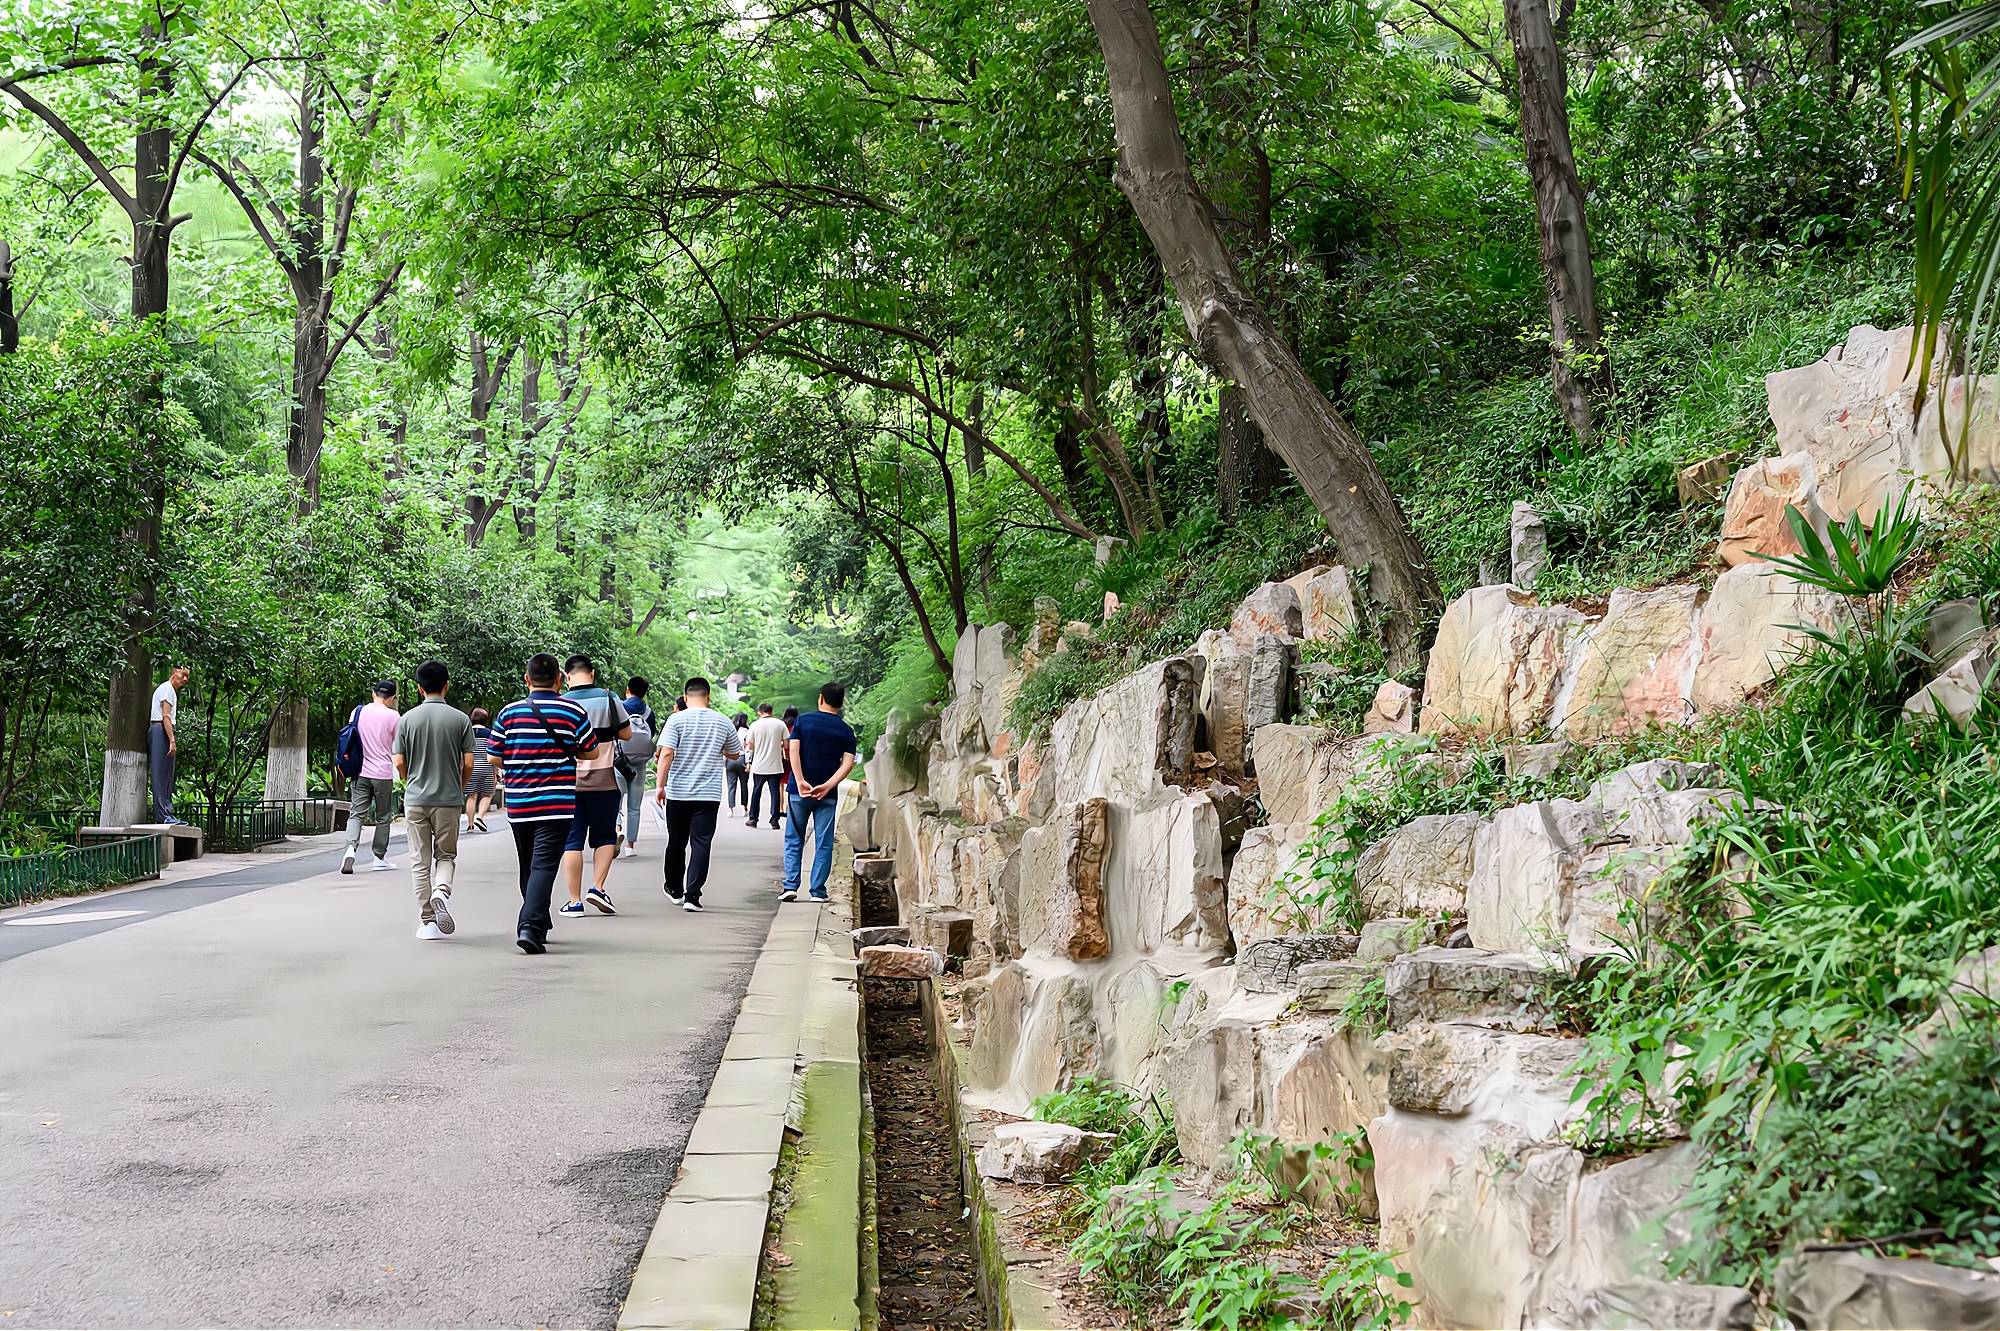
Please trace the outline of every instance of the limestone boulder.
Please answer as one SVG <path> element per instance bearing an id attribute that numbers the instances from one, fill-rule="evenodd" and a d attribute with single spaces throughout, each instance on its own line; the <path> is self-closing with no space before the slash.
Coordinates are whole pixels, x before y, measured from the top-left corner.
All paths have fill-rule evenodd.
<path id="1" fill-rule="evenodd" d="M 965 970 L 970 976 L 982 973 L 991 965 L 1020 955 L 1020 848 L 1026 825 L 1017 817 L 989 824 L 958 840 L 957 878 L 962 887 L 965 908 L 972 914 L 972 945 Z"/>
<path id="2" fill-rule="evenodd" d="M 1356 959 L 1362 962 L 1385 962 L 1414 951 L 1421 947 L 1431 930 L 1427 921 L 1414 918 L 1390 917 L 1370 920 L 1363 924 L 1356 949 Z"/>
<path id="3" fill-rule="evenodd" d="M 1990 374 L 1976 377 L 1952 376 L 1927 404 L 1917 430 L 1915 471 L 1926 480 L 1928 487 L 1941 490 L 1968 483 L 1992 484 L 2000 480 L 2000 378 Z M 1968 411 L 1967 394 L 1973 399 Z"/>
<path id="4" fill-rule="evenodd" d="M 1064 1183 L 1083 1165 L 1101 1159 L 1115 1142 L 1115 1134 L 1085 1131 L 1068 1124 L 1031 1121 L 998 1125 L 976 1154 L 977 1169 L 982 1176 L 1019 1184 L 1048 1185 Z"/>
<path id="5" fill-rule="evenodd" d="M 1777 1274 L 1778 1304 L 1802 1331 L 1858 1331 L 1862 1328 L 1919 1327 L 1937 1331 L 1963 1331 L 2000 1326 L 2000 1272 L 1946 1266 L 1925 1260 L 1882 1257 L 1865 1251 L 1803 1251 L 1786 1258 Z"/>
<path id="6" fill-rule="evenodd" d="M 910 925 L 912 944 L 948 959 L 963 962 L 972 953 L 974 918 L 969 912 L 939 909 L 919 912 Z"/>
<path id="7" fill-rule="evenodd" d="M 1830 520 L 1840 521 L 1856 511 L 1871 520 L 1880 502 L 1925 471 L 1914 399 L 1919 367 L 1912 355 L 1913 330 L 1909 327 L 1886 331 L 1864 324 L 1851 329 L 1845 342 L 1813 364 L 1767 375 L 1766 386 L 1780 454 L 1807 453 L 1814 465 L 1821 506 Z M 1933 384 L 1945 384 L 1949 398 L 1950 377 L 1941 346 L 1933 366 Z"/>
<path id="8" fill-rule="evenodd" d="M 1359 938 L 1350 934 L 1319 933 L 1290 935 L 1260 940 L 1239 951 L 1236 965 L 1237 983 L 1246 993 L 1271 994 L 1297 989 L 1301 968 L 1312 963 L 1353 957 Z"/>
<path id="9" fill-rule="evenodd" d="M 1102 1068 L 1103 1044 L 1090 981 L 1069 963 L 1036 963 L 1026 960 L 999 965 L 984 981 L 973 998 L 977 1009 L 971 1016 L 974 1033 L 966 1063 L 967 1086 L 985 1103 L 1014 1114 L 1025 1114 L 1035 1097 L 1068 1087 L 1078 1077 L 1097 1074 Z"/>
<path id="10" fill-rule="evenodd" d="M 1363 719 L 1363 734 L 1407 734 L 1416 731 L 1418 692 L 1411 686 L 1390 678 L 1380 685 Z"/>
<path id="11" fill-rule="evenodd" d="M 1801 626 L 1831 627 L 1845 611 L 1842 598 L 1759 564 L 1744 564 L 1721 573 L 1703 607 L 1697 631 L 1690 700 L 1697 716 L 1734 707 L 1770 681 L 1810 641 Z"/>
<path id="12" fill-rule="evenodd" d="M 1247 649 L 1208 661 L 1202 691 L 1208 745 L 1226 778 L 1239 779 L 1254 769 L 1253 738 L 1258 729 L 1284 720 L 1290 715 L 1295 648 L 1291 639 L 1268 634 L 1259 636 Z"/>
<path id="13" fill-rule="evenodd" d="M 1328 731 L 1305 725 L 1277 724 L 1260 727 L 1253 735 L 1253 762 L 1258 775 L 1259 797 L 1272 824 L 1292 824 L 1309 822 L 1330 805 L 1351 768 L 1351 761 L 1342 743 Z"/>
<path id="14" fill-rule="evenodd" d="M 1541 954 L 1561 947 L 1566 937 L 1582 861 L 1603 834 L 1603 813 L 1599 806 L 1584 801 L 1550 800 L 1509 807 L 1481 824 L 1475 837 L 1473 870 L 1466 893 L 1467 922 L 1473 947 L 1496 952 Z"/>
<path id="15" fill-rule="evenodd" d="M 2000 629 L 1992 629 L 1981 634 L 1932 680 L 1905 702 L 1904 713 L 1914 717 L 1931 717 L 1962 729 L 1972 728 L 1987 697 L 2000 675 Z"/>
<path id="16" fill-rule="evenodd" d="M 1301 1022 L 1262 1030 L 1258 1046 L 1259 1102 L 1256 1115 L 1259 1130 L 1284 1143 L 1305 1147 L 1365 1128 L 1386 1106 L 1386 1068 L 1369 1035 L 1327 1022 Z M 1295 1185 L 1304 1184 L 1309 1200 L 1337 1205 L 1351 1200 L 1363 1216 L 1375 1215 L 1374 1171 L 1348 1159 L 1312 1162 L 1309 1152 L 1300 1152 L 1298 1158 L 1281 1161 L 1281 1167 L 1296 1171 Z"/>
<path id="17" fill-rule="evenodd" d="M 1501 750 L 1503 767 L 1509 778 L 1529 778 L 1546 779 L 1557 775 L 1577 754 L 1579 746 L 1565 739 L 1539 742 L 1515 742 L 1504 745 Z"/>
<path id="18" fill-rule="evenodd" d="M 1665 920 L 1665 911 L 1654 888 L 1677 864 L 1684 849 L 1673 845 L 1634 845 L 1614 843 L 1593 848 L 1582 857 L 1565 932 L 1566 951 L 1572 959 L 1623 953 L 1632 943 L 1650 935 L 1647 929 L 1634 930 L 1634 924 L 1656 924 Z"/>
<path id="19" fill-rule="evenodd" d="M 1603 811 L 1605 830 L 1631 842 L 1650 844 L 1681 844 L 1691 839 L 1697 823 L 1741 802 L 1738 793 L 1715 786 L 1721 774 L 1715 765 L 1668 759 L 1655 759 L 1633 764 L 1605 776 L 1592 785 L 1585 798 Z"/>
<path id="20" fill-rule="evenodd" d="M 1212 1168 L 1238 1134 L 1256 1125 L 1258 1104 L 1257 1034 L 1262 1023 L 1260 1012 L 1228 1015 L 1204 1025 L 1171 1060 L 1165 1076 L 1167 1096 L 1174 1107 L 1176 1136 L 1183 1157 L 1198 1168 Z"/>
<path id="21" fill-rule="evenodd" d="M 1355 866 L 1356 893 L 1368 918 L 1457 915 L 1465 911 L 1468 887 L 1473 876 L 1475 843 L 1480 824 L 1478 814 L 1424 815 L 1401 826 L 1364 850 Z"/>
<path id="22" fill-rule="evenodd" d="M 1568 666 L 1554 708 L 1558 731 L 1571 739 L 1587 741 L 1641 731 L 1657 725 L 1680 725 L 1691 719 L 1688 693 L 1694 660 L 1694 642 L 1699 590 L 1689 583 L 1645 591 L 1615 590 L 1603 617 L 1584 631 Z"/>
<path id="23" fill-rule="evenodd" d="M 1511 509 L 1510 532 L 1511 582 L 1517 587 L 1532 588 L 1548 562 L 1548 539 L 1546 525 L 1542 516 L 1531 504 L 1517 500 Z"/>
<path id="24" fill-rule="evenodd" d="M 1522 1141 L 1543 1141 L 1582 1112 L 1570 1099 L 1575 1081 L 1571 1069 L 1584 1050 L 1584 1041 L 1477 1026 L 1447 1023 L 1418 1025 L 1380 1037 L 1375 1044 L 1385 1063 L 1387 1105 L 1403 1112 L 1475 1118 L 1491 1126 L 1505 1126 Z"/>
<path id="25" fill-rule="evenodd" d="M 1737 473 L 1728 490 L 1718 554 L 1728 566 L 1798 554 L 1802 551 L 1786 514 L 1796 508 L 1817 532 L 1825 533 L 1828 515 L 1821 509 L 1814 461 L 1808 453 L 1800 452 L 1754 462 Z"/>
<path id="26" fill-rule="evenodd" d="M 1532 594 L 1505 584 L 1474 588 L 1446 607 L 1428 663 L 1419 728 L 1423 734 L 1469 737 L 1522 734 L 1550 725 L 1568 651 L 1585 624 L 1585 616 L 1569 606 L 1541 606 Z"/>
<path id="27" fill-rule="evenodd" d="M 1275 635 L 1294 641 L 1300 639 L 1304 632 L 1303 614 L 1299 591 L 1287 582 L 1270 582 L 1257 587 L 1238 605 L 1226 630 L 1228 638 L 1237 651 L 1250 651 L 1261 637 Z"/>
<path id="28" fill-rule="evenodd" d="M 1701 1328 L 1707 1331 L 1754 1331 L 1758 1324 L 1756 1304 L 1749 1291 L 1740 1287 L 1673 1282 L 1639 1276 L 1604 1284 L 1583 1294 L 1578 1303 L 1579 1318 L 1574 1325 L 1594 1331 L 1654 1331 L 1658 1328 Z"/>
<path id="29" fill-rule="evenodd" d="M 1708 457 L 1679 469 L 1676 478 L 1677 497 L 1684 507 L 1712 503 L 1722 496 L 1736 469 L 1741 454 L 1732 451 Z"/>
<path id="30" fill-rule="evenodd" d="M 1419 1022 L 1458 1022 L 1522 1032 L 1545 1030 L 1553 1026 L 1548 1003 L 1548 983 L 1554 973 L 1539 958 L 1471 949 L 1428 947 L 1396 957 L 1387 963 L 1385 978 L 1389 1029 L 1399 1030 Z"/>
<path id="31" fill-rule="evenodd" d="M 1303 637 L 1313 641 L 1339 641 L 1352 635 L 1361 625 L 1360 601 L 1352 576 L 1344 565 L 1310 571 L 1312 575 L 1298 589 L 1302 607 Z"/>
<path id="32" fill-rule="evenodd" d="M 1281 935 L 1303 926 L 1309 928 L 1317 921 L 1300 919 L 1300 906 L 1281 887 L 1298 863 L 1302 845 L 1315 831 L 1311 823 L 1258 826 L 1247 830 L 1229 866 L 1226 886 L 1230 935 L 1238 952 L 1257 940 Z"/>
<path id="33" fill-rule="evenodd" d="M 1048 823 L 1025 829 L 1021 838 L 1018 924 L 1021 948 L 1025 954 L 1080 960 L 1100 959 L 1111 952 L 1104 907 L 1104 864 L 1109 832 L 1109 803 L 1103 798 L 1090 798 L 1060 810 Z"/>

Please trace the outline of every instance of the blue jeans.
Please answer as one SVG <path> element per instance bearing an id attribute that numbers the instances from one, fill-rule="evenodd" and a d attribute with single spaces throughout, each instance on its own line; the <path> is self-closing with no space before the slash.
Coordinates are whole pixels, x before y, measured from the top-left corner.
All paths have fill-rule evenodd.
<path id="1" fill-rule="evenodd" d="M 796 793 L 790 799 L 785 832 L 784 871 L 784 890 L 796 892 L 800 884 L 802 859 L 807 822 L 811 820 L 814 848 L 810 882 L 810 895 L 817 899 L 825 899 L 832 864 L 838 791 L 826 797 L 815 800 Z"/>

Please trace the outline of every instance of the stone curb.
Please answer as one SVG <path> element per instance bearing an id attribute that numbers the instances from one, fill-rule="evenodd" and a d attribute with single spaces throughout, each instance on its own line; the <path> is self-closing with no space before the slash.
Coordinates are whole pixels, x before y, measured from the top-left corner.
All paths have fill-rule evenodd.
<path id="1" fill-rule="evenodd" d="M 826 908 L 781 903 L 765 940 L 717 1072 L 687 1142 L 682 1163 L 641 1256 L 616 1325 L 619 1331 L 664 1331 L 669 1328 L 711 1328 L 746 1331 L 751 1320 L 772 1189 L 796 1078 L 816 940 Z"/>

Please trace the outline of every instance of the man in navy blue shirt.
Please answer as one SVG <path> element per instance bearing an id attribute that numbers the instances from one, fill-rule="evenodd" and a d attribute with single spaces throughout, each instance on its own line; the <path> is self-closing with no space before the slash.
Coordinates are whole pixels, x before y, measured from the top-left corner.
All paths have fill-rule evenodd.
<path id="1" fill-rule="evenodd" d="M 839 786 L 856 764 L 857 737 L 840 715 L 846 690 L 840 682 L 828 682 L 820 691 L 817 711 L 803 715 L 794 723 L 789 741 L 790 762 L 788 818 L 785 839 L 783 901 L 797 900 L 807 823 L 811 822 L 814 848 L 810 881 L 810 899 L 825 902 L 832 860 Z"/>

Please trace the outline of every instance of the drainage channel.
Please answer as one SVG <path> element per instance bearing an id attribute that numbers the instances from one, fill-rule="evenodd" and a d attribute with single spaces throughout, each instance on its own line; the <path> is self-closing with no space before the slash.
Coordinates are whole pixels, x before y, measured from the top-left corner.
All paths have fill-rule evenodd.
<path id="1" fill-rule="evenodd" d="M 908 1328 L 984 1328 L 1002 1324 L 988 1310 L 991 1301 L 964 1181 L 967 1161 L 957 1110 L 957 1081 L 934 985 L 930 980 L 866 976 L 862 982 L 863 1057 L 873 1137 L 878 1325 L 886 1331 Z M 894 925 L 900 915 L 890 864 L 856 862 L 856 912 L 863 925 Z"/>

